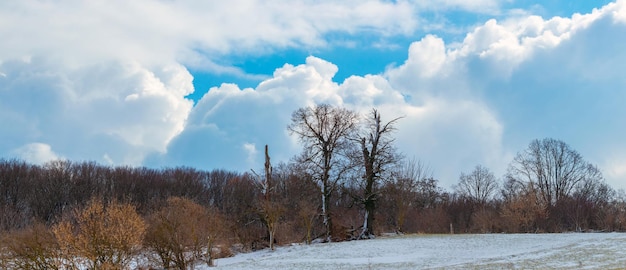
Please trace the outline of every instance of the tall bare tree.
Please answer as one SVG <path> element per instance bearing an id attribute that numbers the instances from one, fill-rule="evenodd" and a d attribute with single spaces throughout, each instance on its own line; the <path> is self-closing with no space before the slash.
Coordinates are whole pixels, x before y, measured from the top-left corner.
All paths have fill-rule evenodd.
<path id="1" fill-rule="evenodd" d="M 284 207 L 276 200 L 272 194 L 275 192 L 275 187 L 272 178 L 272 167 L 269 154 L 268 145 L 265 145 L 265 155 L 264 174 L 264 178 L 261 178 L 253 169 L 253 172 L 257 177 L 262 179 L 259 184 L 262 197 L 260 201 L 259 210 L 261 217 L 267 228 L 269 241 L 269 246 L 271 250 L 275 250 L 275 235 L 279 221 L 284 211 Z"/>
<path id="2" fill-rule="evenodd" d="M 390 135 L 395 129 L 394 124 L 401 118 L 396 118 L 386 123 L 382 122 L 380 113 L 374 108 L 366 119 L 364 128 L 358 139 L 361 153 L 360 161 L 363 171 L 361 187 L 363 192 L 358 200 L 364 206 L 364 222 L 359 238 L 370 238 L 374 233 L 374 218 L 379 192 L 379 180 L 386 173 L 390 173 L 391 166 L 400 160 L 400 156 L 393 145 L 394 140 Z"/>
<path id="3" fill-rule="evenodd" d="M 602 181 L 602 176 L 599 170 L 593 165 L 584 160 L 578 152 L 572 149 L 565 142 L 555 139 L 547 138 L 545 139 L 532 141 L 525 151 L 518 153 L 510 165 L 507 177 L 519 182 L 529 182 L 534 184 L 539 192 L 540 198 L 545 205 L 550 206 L 554 206 L 561 200 L 573 194 L 578 186 L 583 183 Z"/>
<path id="4" fill-rule="evenodd" d="M 347 170 L 347 159 L 343 152 L 348 146 L 350 138 L 357 128 L 358 116 L 355 112 L 344 108 L 335 107 L 327 104 L 317 105 L 318 106 L 300 108 L 293 113 L 288 129 L 291 134 L 297 135 L 303 145 L 303 153 L 299 158 L 302 163 L 307 165 L 307 171 L 315 178 L 319 185 L 321 193 L 323 222 L 325 226 L 327 240 L 331 241 L 332 225 L 331 213 L 329 208 L 331 195 Z"/>
<path id="5" fill-rule="evenodd" d="M 462 173 L 459 178 L 459 182 L 455 189 L 460 195 L 465 196 L 482 205 L 486 203 L 488 199 L 492 197 L 496 193 L 498 186 L 496 179 L 492 172 L 487 168 L 478 164 L 471 173 L 468 174 Z"/>

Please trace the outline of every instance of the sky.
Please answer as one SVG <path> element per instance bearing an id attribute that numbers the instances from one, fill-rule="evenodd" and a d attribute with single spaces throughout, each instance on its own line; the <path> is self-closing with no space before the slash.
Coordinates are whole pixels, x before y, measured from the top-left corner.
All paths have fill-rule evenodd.
<path id="1" fill-rule="evenodd" d="M 273 163 L 287 162 L 303 148 L 286 128 L 295 109 L 321 103 L 342 106 L 366 115 L 374 107 L 381 112 L 383 120 L 404 117 L 397 123 L 396 146 L 406 156 L 426 163 L 444 188 L 449 188 L 480 163 L 502 178 L 513 157 L 534 139 L 551 138 L 562 140 L 601 170 L 608 184 L 617 189 L 626 189 L 626 49 L 626 1 L 435 0 L 431 1 L 354 0 L 338 1 L 263 1 L 137 0 L 133 1 L 23 0 L 0 2 L 0 158 L 18 158 L 40 164 L 52 160 L 93 161 L 114 166 L 122 165 L 155 167 L 189 166 L 200 169 L 259 170 L 263 165 L 263 146 L 268 143 Z"/>

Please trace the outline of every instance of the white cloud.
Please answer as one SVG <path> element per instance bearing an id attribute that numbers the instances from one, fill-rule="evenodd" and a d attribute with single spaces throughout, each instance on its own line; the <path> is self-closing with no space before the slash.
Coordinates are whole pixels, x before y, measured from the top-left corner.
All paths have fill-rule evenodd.
<path id="1" fill-rule="evenodd" d="M 53 3 L 30 0 L 15 2 L 4 2 L 0 4 L 0 33 L 4 41 L 0 46 L 0 59 L 19 56 L 46 54 L 71 63 L 108 59 L 112 57 L 139 60 L 144 64 L 177 59 L 186 62 L 194 62 L 198 51 L 211 55 L 242 51 L 252 54 L 278 47 L 297 46 L 318 46 L 326 44 L 323 34 L 337 31 L 351 33 L 370 31 L 385 35 L 410 34 L 417 28 L 414 9 L 408 2 L 366 1 L 274 1 L 270 2 L 244 1 L 213 2 L 199 1 L 154 1 L 150 0 L 126 1 L 111 1 L 104 3 L 69 0 Z"/>
<path id="2" fill-rule="evenodd" d="M 39 164 L 43 164 L 47 162 L 60 159 L 60 158 L 52 149 L 50 145 L 43 143 L 30 143 L 13 150 L 12 153 L 19 158 L 32 163 Z"/>
<path id="3" fill-rule="evenodd" d="M 254 143 L 244 143 L 242 147 L 244 147 L 243 148 L 247 154 L 247 159 L 248 165 L 252 168 L 254 168 L 258 163 L 259 165 L 258 158 L 258 152 Z"/>
<path id="4" fill-rule="evenodd" d="M 167 145 L 172 138 L 182 131 L 184 123 L 192 106 L 192 102 L 182 97 L 192 92 L 191 75 L 180 65 L 162 66 L 151 71 L 135 62 L 110 62 L 106 64 L 90 65 L 75 69 L 57 66 L 43 58 L 34 58 L 30 62 L 10 61 L 2 63 L 0 67 L 7 74 L 0 85 L 0 117 L 8 126 L 1 136 L 19 145 L 33 141 L 45 141 L 69 159 L 91 159 L 101 161 L 104 154 L 109 152 L 109 158 L 117 164 L 140 164 L 147 153 L 158 151 L 165 151 Z"/>
<path id="5" fill-rule="evenodd" d="M 146 163 L 155 165 L 172 164 L 183 164 L 206 168 L 231 168 L 240 170 L 257 169 L 250 167 L 250 145 L 268 145 L 276 160 L 286 161 L 298 151 L 298 147 L 285 131 L 293 111 L 300 107 L 322 102 L 339 105 L 343 102 L 338 93 L 339 86 L 330 80 L 338 68 L 334 65 L 317 57 L 309 57 L 304 65 L 294 66 L 288 64 L 276 70 L 273 77 L 264 81 L 255 89 L 241 89 L 235 84 L 224 84 L 209 90 L 191 111 L 184 130 L 168 147 L 166 154 L 152 156 Z"/>
<path id="6" fill-rule="evenodd" d="M 501 0 L 474 0 L 470 1 L 464 0 L 432 0 L 430 1 L 417 1 L 417 5 L 424 9 L 431 10 L 463 10 L 471 12 L 479 13 L 496 14 L 500 12 Z"/>
<path id="7" fill-rule="evenodd" d="M 436 164 L 437 173 L 447 181 L 458 176 L 458 169 L 474 165 L 464 165 L 470 161 L 501 165 L 501 153 L 500 146 L 502 127 L 489 109 L 478 101 L 449 100 L 445 97 L 428 98 L 421 104 L 416 105 L 406 101 L 401 92 L 393 88 L 385 77 L 376 75 L 352 76 L 339 85 L 331 80 L 337 70 L 335 65 L 315 57 L 308 57 L 305 64 L 297 66 L 287 65 L 275 71 L 273 77 L 264 81 L 255 89 L 239 89 L 236 85 L 226 84 L 212 89 L 200 100 L 191 113 L 184 131 L 170 145 L 166 154 L 153 157 L 147 162 L 152 165 L 169 164 L 178 162 L 206 168 L 229 168 L 244 170 L 261 163 L 262 158 L 256 150 L 256 145 L 269 145 L 275 162 L 286 161 L 301 150 L 298 142 L 287 134 L 286 129 L 292 112 L 300 107 L 322 102 L 349 107 L 365 114 L 375 107 L 383 113 L 383 117 L 389 119 L 401 116 L 407 116 L 399 122 L 398 147 L 409 156 L 415 156 Z M 458 139 L 458 134 L 464 134 L 464 139 Z"/>
<path id="8" fill-rule="evenodd" d="M 602 164 L 605 169 L 605 174 L 607 178 L 612 179 L 626 179 L 626 158 L 616 158 L 607 162 L 607 164 Z M 612 185 L 617 184 L 615 183 L 611 183 Z"/>
<path id="9" fill-rule="evenodd" d="M 367 110 L 373 106 L 383 106 L 387 104 L 404 104 L 404 97 L 397 91 L 392 88 L 384 77 L 377 75 L 367 75 L 363 77 L 359 76 L 352 76 L 348 78 L 343 82 L 338 89 L 338 93 L 342 98 L 343 102 L 348 105 Z"/>
<path id="10" fill-rule="evenodd" d="M 408 2 L 366 1 L 287 1 L 269 2 L 233 1 L 222 2 L 206 1 L 110 1 L 106 3 L 67 0 L 56 2 L 27 0 L 16 2 L 0 2 L 0 75 L 0 119 L 6 128 L 0 133 L 0 151 L 4 153 L 31 141 L 46 141 L 58 152 L 69 158 L 90 159 L 118 164 L 141 164 L 146 155 L 164 152 L 172 139 L 181 132 L 193 105 L 183 98 L 194 90 L 188 67 L 216 73 L 256 79 L 266 77 L 252 74 L 219 61 L 224 54 L 257 55 L 288 47 L 311 47 L 328 46 L 325 34 L 338 32 L 353 34 L 364 32 L 386 35 L 412 34 L 417 26 L 416 14 Z M 290 70 L 285 67 L 285 72 L 312 72 L 327 79 L 319 81 L 324 84 L 307 88 L 317 100 L 340 100 L 322 89 L 334 87 L 330 79 L 338 70 L 334 65 L 312 59 L 308 70 Z M 196 128 L 222 132 L 219 128 L 201 125 Z M 282 99 L 279 95 L 267 95 L 256 97 Z M 296 101 L 305 100 L 294 95 Z"/>
<path id="11" fill-rule="evenodd" d="M 556 92 L 546 80 L 568 83 L 558 76 L 570 78 L 572 70 L 555 68 L 549 65 L 572 64 L 572 52 L 585 43 L 584 36 L 595 32 L 594 27 L 612 11 L 605 9 L 602 14 L 575 16 L 571 19 L 555 18 L 545 20 L 538 17 L 518 18 L 502 22 L 490 21 L 472 31 L 461 44 L 446 44 L 443 40 L 434 36 L 428 36 L 410 46 L 408 59 L 401 66 L 389 68 L 383 75 L 351 76 L 340 84 L 331 80 L 337 70 L 336 66 L 319 58 L 309 57 L 305 64 L 297 66 L 287 64 L 274 72 L 273 77 L 264 81 L 255 89 L 240 89 L 235 85 L 226 84 L 210 90 L 193 110 L 181 138 L 173 142 L 164 158 L 189 156 L 196 160 L 209 160 L 211 155 L 194 155 L 199 139 L 190 140 L 193 147 L 180 147 L 189 137 L 200 138 L 213 142 L 210 150 L 220 152 L 224 157 L 202 163 L 210 167 L 230 167 L 240 169 L 243 165 L 236 163 L 248 157 L 246 151 L 227 150 L 229 145 L 237 147 L 246 143 L 267 144 L 285 160 L 299 151 L 285 132 L 290 113 L 298 107 L 320 102 L 339 104 L 364 112 L 377 106 L 386 117 L 407 116 L 399 122 L 398 147 L 409 156 L 415 156 L 430 163 L 445 187 L 452 185 L 462 171 L 469 170 L 478 163 L 493 169 L 497 175 L 502 175 L 515 152 L 522 150 L 530 140 L 543 137 L 556 137 L 577 146 L 580 142 L 569 136 L 568 130 L 576 129 L 576 125 L 570 125 L 555 111 L 548 106 L 535 108 L 542 116 L 531 114 L 525 115 L 526 106 L 542 106 L 536 99 L 550 101 L 563 92 Z M 555 131 L 545 129 L 535 117 L 542 117 L 548 125 L 558 124 Z M 593 163 L 597 155 L 583 146 L 581 151 L 588 154 Z M 582 101 L 574 99 L 559 99 L 579 107 Z M 593 51 L 586 51 L 582 56 L 593 57 Z M 507 89 L 515 90 L 514 94 L 506 94 Z M 585 73 L 584 68 L 573 73 Z"/>
<path id="12" fill-rule="evenodd" d="M 618 1 L 590 14 L 546 19 L 521 13 L 509 18 L 488 21 L 471 30 L 461 42 L 447 45 L 441 37 L 428 35 L 410 45 L 406 61 L 377 75 L 353 76 L 340 83 L 332 80 L 340 67 L 321 58 L 309 57 L 303 65 L 286 64 L 267 79 L 217 61 L 224 54 L 257 55 L 288 47 L 311 48 L 329 46 L 328 34 L 345 33 L 353 35 L 364 33 L 380 36 L 411 35 L 422 26 L 421 10 L 467 10 L 484 14 L 499 14 L 501 1 L 462 1 L 448 0 L 412 3 L 408 1 L 286 1 L 282 2 L 218 1 L 116 1 L 104 3 L 72 0 L 57 2 L 27 0 L 0 2 L 0 119 L 2 125 L 0 152 L 43 157 L 61 156 L 79 160 L 90 159 L 116 164 L 184 165 L 205 168 L 251 169 L 257 145 L 268 145 L 275 161 L 287 161 L 300 147 L 285 131 L 292 112 L 300 107 L 322 102 L 345 106 L 363 112 L 377 106 L 385 117 L 407 116 L 399 122 L 398 147 L 409 156 L 415 156 L 430 164 L 446 187 L 455 182 L 460 173 L 480 163 L 501 174 L 513 154 L 537 137 L 557 137 L 578 146 L 593 160 L 598 160 L 607 144 L 622 139 L 626 131 L 622 122 L 613 119 L 626 117 L 623 89 L 626 85 L 622 66 L 626 59 L 622 46 L 626 41 L 626 1 Z M 188 68 L 265 80 L 253 89 L 241 89 L 238 85 L 225 84 L 212 88 L 195 106 L 183 97 L 194 91 Z M 621 162 L 602 164 L 609 177 L 622 177 Z M 585 140 L 601 141 L 606 145 L 597 149 Z M 42 140 L 46 145 L 29 145 Z"/>
<path id="13" fill-rule="evenodd" d="M 626 186 L 624 184 L 624 179 L 626 179 L 626 156 L 622 154 L 621 156 L 619 155 L 613 156 L 606 160 L 603 164 L 599 164 L 600 169 L 601 168 L 605 178 L 606 178 L 609 185 L 618 189 L 626 190 Z M 622 153 L 625 148 L 621 148 Z"/>

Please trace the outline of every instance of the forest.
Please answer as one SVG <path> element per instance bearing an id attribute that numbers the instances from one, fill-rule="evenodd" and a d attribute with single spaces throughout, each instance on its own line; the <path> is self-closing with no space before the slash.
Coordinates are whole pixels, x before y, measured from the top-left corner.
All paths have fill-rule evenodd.
<path id="1" fill-rule="evenodd" d="M 159 168 L 121 166 L 113 167 L 86 161 L 78 162 L 59 160 L 38 165 L 15 159 L 0 159 L 0 269 L 73 269 L 86 266 L 91 269 L 127 269 L 132 265 L 145 268 L 188 269 L 199 263 L 211 265 L 213 259 L 239 253 L 294 243 L 330 242 L 369 239 L 384 233 L 545 233 L 597 231 L 612 232 L 626 230 L 626 195 L 613 189 L 605 183 L 601 171 L 563 141 L 550 138 L 534 139 L 511 160 L 505 175 L 496 177 L 487 167 L 477 164 L 473 170 L 462 173 L 452 190 L 444 189 L 424 161 L 406 157 L 394 145 L 393 135 L 400 117 L 385 121 L 376 109 L 363 116 L 345 108 L 322 104 L 294 111 L 287 130 L 301 142 L 303 152 L 287 162 L 271 164 L 271 144 L 265 147 L 265 166 L 245 172 L 228 171 L 219 169 L 206 171 L 189 167 Z"/>

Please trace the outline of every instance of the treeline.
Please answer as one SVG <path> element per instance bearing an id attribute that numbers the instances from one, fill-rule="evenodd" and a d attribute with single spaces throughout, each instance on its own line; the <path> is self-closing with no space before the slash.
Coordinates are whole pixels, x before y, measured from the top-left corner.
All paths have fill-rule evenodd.
<path id="1" fill-rule="evenodd" d="M 36 249 L 28 245 L 56 247 L 65 241 L 79 241 L 78 226 L 64 230 L 66 240 L 54 237 L 61 227 L 88 222 L 90 217 L 96 220 L 108 220 L 97 213 L 118 204 L 132 208 L 119 219 L 145 224 L 136 226 L 103 224 L 101 229 L 109 228 L 108 234 L 139 227 L 125 234 L 141 237 L 134 240 L 133 257 L 144 251 L 156 252 L 154 241 L 166 246 L 167 237 L 200 226 L 194 230 L 208 234 L 219 228 L 211 245 L 221 247 L 212 257 L 227 256 L 234 252 L 265 248 L 270 244 L 263 186 L 257 175 L 220 170 L 202 171 L 191 168 L 159 169 L 103 166 L 92 162 L 74 163 L 67 161 L 54 161 L 43 166 L 33 165 L 17 160 L 0 160 L 0 224 L 2 228 L 3 255 L 19 254 L 20 248 L 31 251 Z M 483 200 L 459 188 L 452 192 L 445 191 L 420 162 L 407 162 L 394 173 L 397 177 L 381 182 L 378 201 L 375 235 L 385 232 L 420 233 L 474 233 L 556 232 L 588 230 L 609 231 L 623 231 L 626 227 L 626 202 L 609 189 L 587 194 L 577 193 L 561 198 L 551 206 L 542 205 L 538 191 L 508 181 Z M 272 171 L 273 190 L 272 195 L 276 207 L 275 242 L 281 244 L 310 241 L 324 238 L 325 230 L 320 214 L 320 191 L 315 181 L 296 164 L 281 164 Z M 358 187 L 346 182 L 332 198 L 334 218 L 333 237 L 335 241 L 357 239 L 363 224 L 363 209 L 355 202 L 353 194 L 358 193 Z M 202 251 L 209 243 L 193 243 L 186 239 L 180 239 L 200 251 L 195 262 L 204 257 Z M 175 265 L 173 260 L 157 259 L 151 260 L 154 266 Z M 188 210 L 191 206 L 176 206 L 176 200 L 195 206 L 197 210 Z M 44 258 L 63 258 L 59 255 L 43 254 Z M 85 211 L 97 211 L 95 214 L 80 214 Z M 50 264 L 43 264 L 42 269 L 50 269 Z M 489 173 L 485 167 L 476 167 L 484 172 Z M 164 227 L 163 221 L 172 222 Z M 94 210 L 101 203 L 101 210 Z"/>
<path id="2" fill-rule="evenodd" d="M 19 160 L 0 160 L 0 225 L 3 232 L 25 229 L 39 222 L 49 226 L 59 223 L 67 213 L 84 206 L 93 198 L 132 204 L 140 215 L 145 217 L 163 208 L 171 197 L 186 198 L 205 207 L 215 208 L 229 222 L 230 238 L 250 249 L 266 245 L 266 230 L 261 211 L 261 205 L 264 201 L 262 183 L 257 175 L 222 170 L 204 171 L 186 167 L 161 169 L 104 166 L 91 162 L 73 163 L 69 161 L 54 161 L 42 166 L 30 164 Z M 456 233 L 509 232 L 554 232 L 587 230 L 622 231 L 626 228 L 626 206 L 623 195 L 615 192 L 605 185 L 575 192 L 559 198 L 549 205 L 541 201 L 539 188 L 510 180 L 501 183 L 486 196 L 482 198 L 458 186 L 453 192 L 446 191 L 420 162 L 406 162 L 391 178 L 380 182 L 376 224 L 377 232 L 434 233 L 450 233 L 450 223 Z M 282 164 L 273 168 L 273 200 L 282 205 L 277 241 L 283 243 L 306 241 L 308 232 L 313 239 L 325 233 L 320 218 L 320 191 L 315 181 L 296 164 Z M 353 194 L 359 193 L 359 187 L 346 182 L 337 190 L 332 202 L 337 230 L 361 229 L 363 222 L 362 208 L 355 202 Z M 491 175 L 487 168 L 477 166 L 478 174 Z"/>

